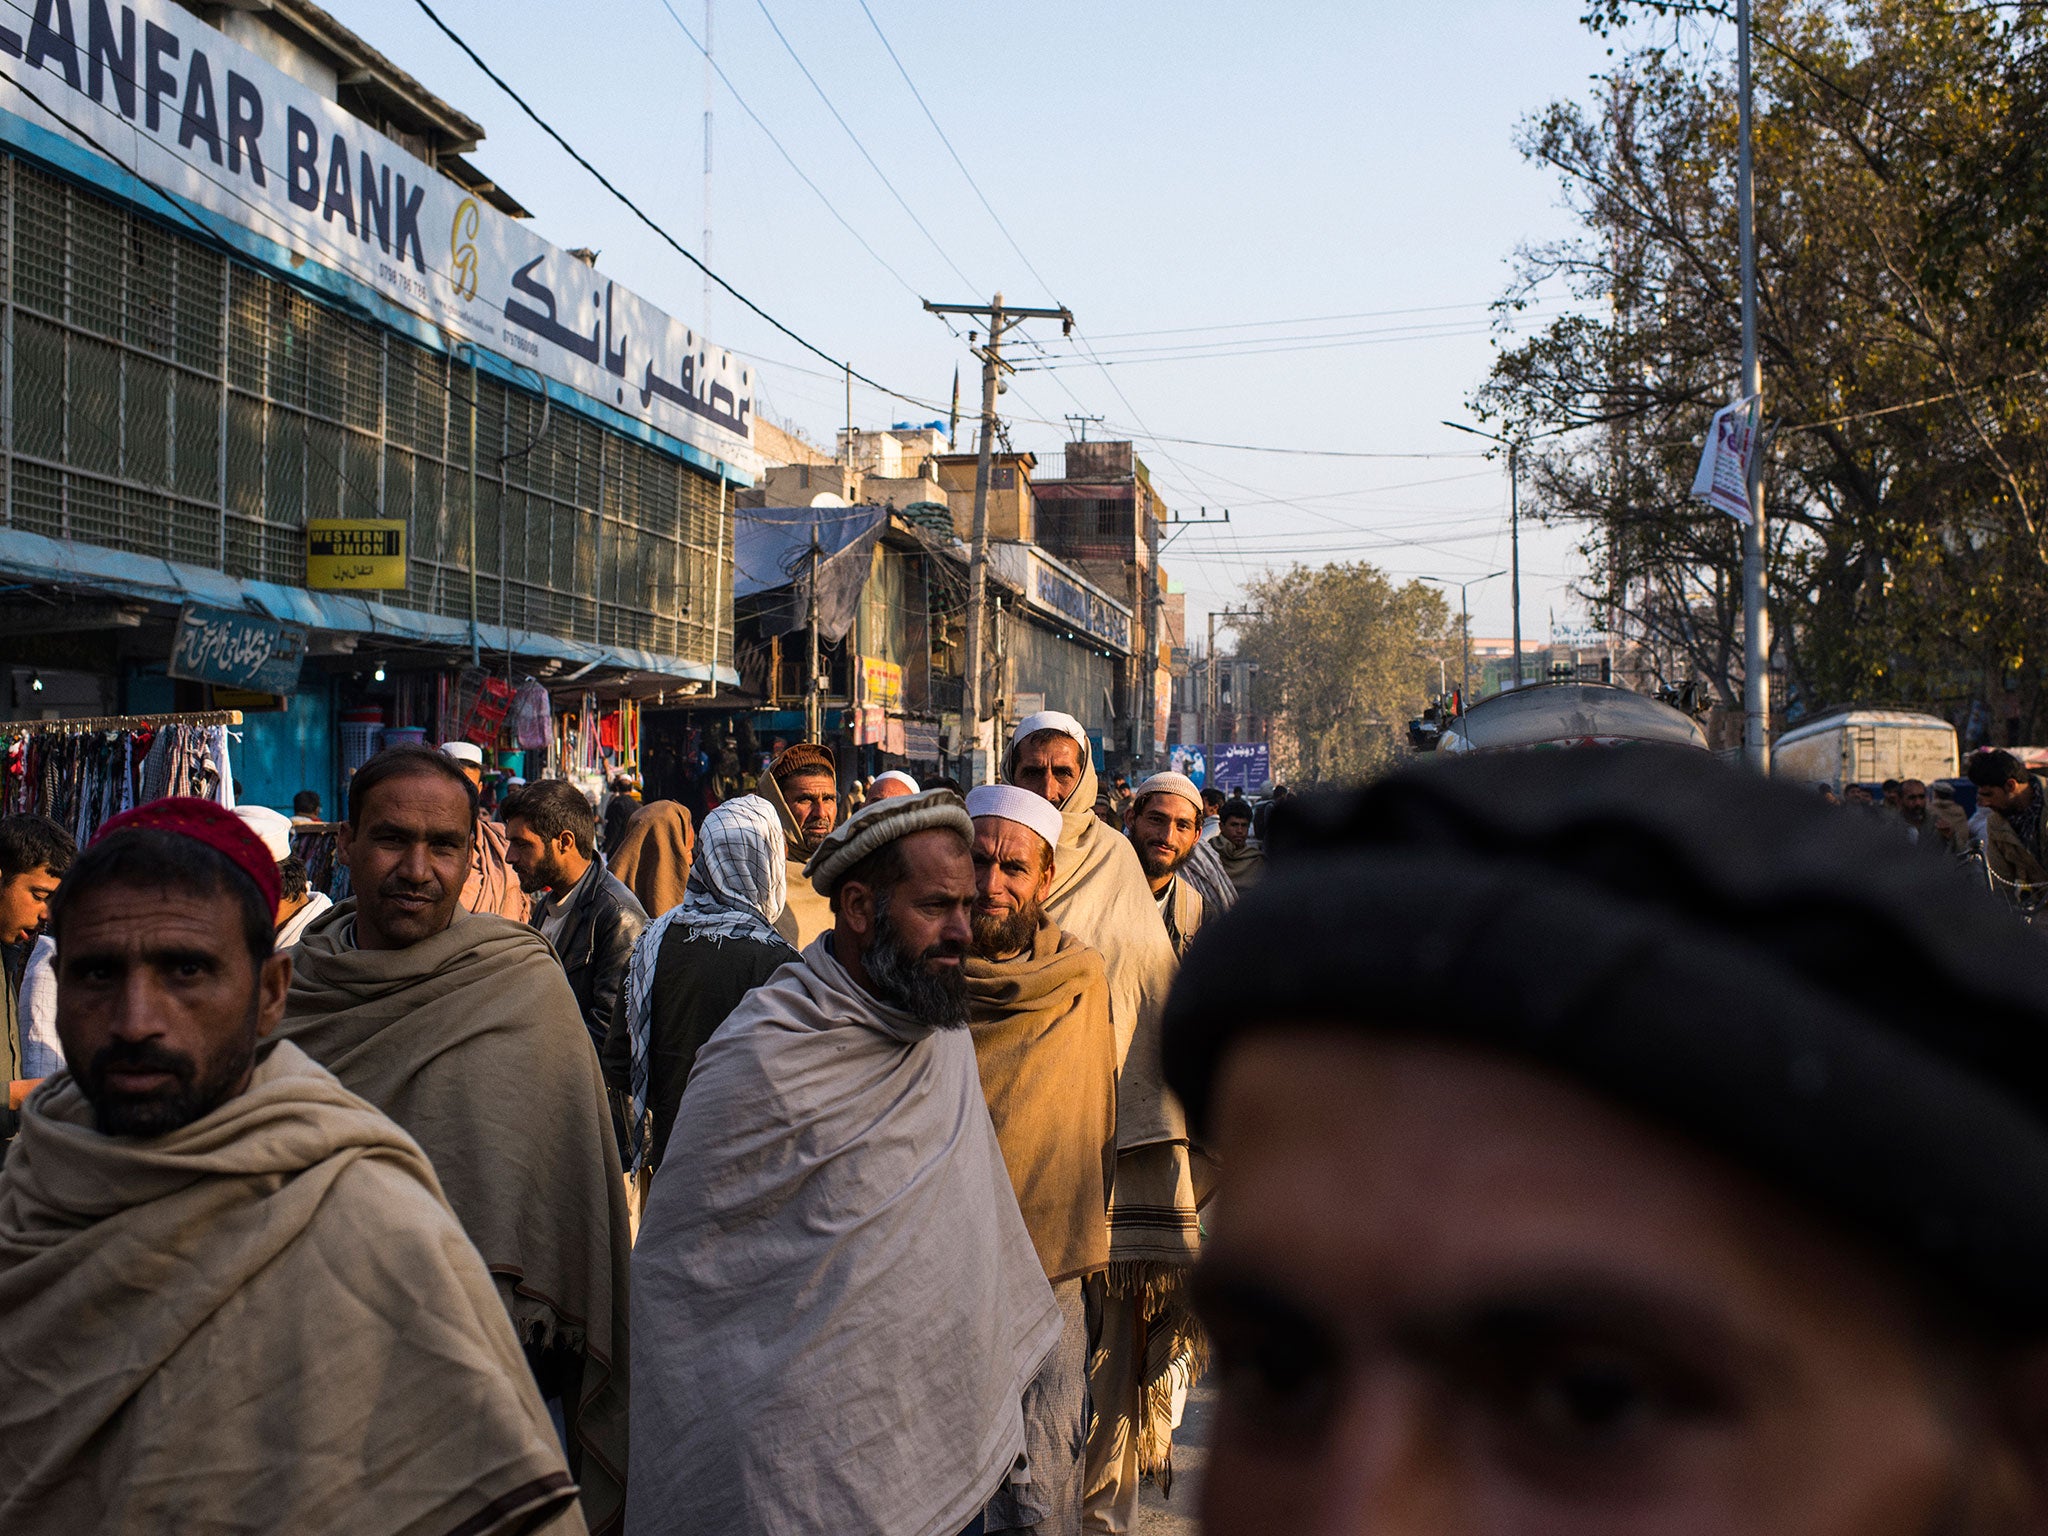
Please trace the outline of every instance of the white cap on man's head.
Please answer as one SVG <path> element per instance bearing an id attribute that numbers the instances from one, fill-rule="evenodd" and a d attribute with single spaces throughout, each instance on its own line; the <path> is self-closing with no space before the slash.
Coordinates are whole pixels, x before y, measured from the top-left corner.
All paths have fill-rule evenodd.
<path id="1" fill-rule="evenodd" d="M 242 805 L 235 808 L 235 814 L 262 842 L 274 861 L 281 863 L 292 854 L 291 838 L 293 825 L 289 818 L 267 807 L 256 805 Z"/>
<path id="2" fill-rule="evenodd" d="M 472 743 L 460 740 L 444 742 L 440 748 L 442 753 L 458 763 L 481 768 L 484 762 L 482 748 Z"/>
<path id="3" fill-rule="evenodd" d="M 1058 847 L 1064 824 L 1060 811 L 1041 795 L 1006 784 L 994 784 L 974 787 L 965 798 L 969 817 L 994 816 L 1017 823 L 1036 833 L 1054 850 Z"/>
<path id="4" fill-rule="evenodd" d="M 888 793 L 895 795 L 914 795 L 921 792 L 918 782 L 910 775 L 902 771 L 891 769 L 876 775 L 869 786 L 871 794 L 877 794 L 892 786 Z"/>
<path id="5" fill-rule="evenodd" d="M 1141 803 L 1149 796 L 1156 793 L 1169 793 L 1181 797 L 1192 806 L 1198 818 L 1205 814 L 1202 792 L 1187 775 L 1171 771 L 1161 771 L 1150 776 L 1136 787 L 1133 804 Z"/>
<path id="6" fill-rule="evenodd" d="M 1073 738 L 1080 747 L 1085 761 L 1090 755 L 1090 744 L 1084 726 L 1072 715 L 1056 711 L 1043 711 L 1026 717 L 1014 729 L 1010 744 L 1012 749 L 1028 737 L 1040 731 L 1058 731 Z"/>

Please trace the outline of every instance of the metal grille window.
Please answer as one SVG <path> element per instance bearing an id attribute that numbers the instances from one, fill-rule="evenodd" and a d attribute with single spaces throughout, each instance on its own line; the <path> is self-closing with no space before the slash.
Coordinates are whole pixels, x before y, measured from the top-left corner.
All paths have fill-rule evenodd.
<path id="1" fill-rule="evenodd" d="M 303 584 L 308 517 L 391 517 L 408 524 L 408 585 L 383 601 L 457 618 L 471 617 L 471 550 L 475 551 L 476 618 L 517 628 L 729 665 L 732 522 L 719 483 L 636 440 L 356 317 L 13 156 L 0 155 L 0 299 L 8 344 L 6 440 L 0 455 L 0 524 L 289 585 Z"/>

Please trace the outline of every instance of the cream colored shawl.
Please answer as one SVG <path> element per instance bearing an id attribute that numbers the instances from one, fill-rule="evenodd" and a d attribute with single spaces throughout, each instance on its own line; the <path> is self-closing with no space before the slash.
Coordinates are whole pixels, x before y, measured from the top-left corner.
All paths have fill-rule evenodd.
<path id="1" fill-rule="evenodd" d="M 245 1092 L 184 1129 L 148 1141 L 102 1135 L 69 1075 L 53 1078 L 32 1097 L 0 1180 L 0 1530 L 12 1533 L 278 1532 L 412 1535 L 584 1529 L 559 1444 L 491 1282 L 414 1141 L 287 1042 L 263 1055 Z"/>
<path id="2" fill-rule="evenodd" d="M 571 1470 L 583 1487 L 583 1509 L 593 1532 L 615 1527 L 623 1504 L 627 1426 L 627 1287 L 631 1234 L 616 1141 L 598 1062 L 558 959 L 537 930 L 495 916 L 459 914 L 447 930 L 402 950 L 368 951 L 353 947 L 355 902 L 350 899 L 316 922 L 294 950 L 294 972 L 281 1033 L 412 1134 L 430 1159 L 450 1204 L 492 1273 L 521 1343 L 571 1348 L 583 1358 L 580 1385 L 565 1399 Z"/>
<path id="3" fill-rule="evenodd" d="M 763 770 L 754 791 L 775 809 L 784 831 L 787 863 L 787 908 L 774 924 L 786 940 L 799 949 L 807 948 L 816 937 L 831 930 L 834 921 L 829 898 L 816 893 L 803 869 L 818 843 L 806 839 L 771 772 Z"/>
<path id="4" fill-rule="evenodd" d="M 665 1163 L 694 1173 L 655 1181 L 634 1258 L 635 1384 L 629 1526 L 635 1536 L 957 1535 L 1003 1482 L 1023 1445 L 1021 1395 L 1060 1335 L 1062 1321 L 1015 1202 L 984 1101 L 968 1030 L 931 1031 L 864 992 L 820 939 L 742 1002 L 699 1052 L 676 1119 Z"/>
<path id="5" fill-rule="evenodd" d="M 973 1040 L 982 1085 L 1018 1204 L 1049 1280 L 1055 1283 L 1101 1271 L 1108 1265 L 1108 1201 L 1116 1160 L 1114 1035 L 1109 1021 L 1107 983 L 1099 954 L 1043 918 L 1029 948 L 1012 960 L 992 961 L 970 956 L 965 963 Z"/>

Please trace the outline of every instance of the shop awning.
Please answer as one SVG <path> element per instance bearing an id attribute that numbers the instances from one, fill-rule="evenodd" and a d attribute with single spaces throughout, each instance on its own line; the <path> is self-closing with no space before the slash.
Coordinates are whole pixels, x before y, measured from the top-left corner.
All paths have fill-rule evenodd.
<path id="1" fill-rule="evenodd" d="M 67 586 L 172 605 L 193 602 L 257 612 L 324 632 L 467 651 L 471 641 L 468 620 L 395 607 L 365 596 L 315 591 L 235 577 L 198 566 L 10 529 L 0 529 L 0 576 L 8 580 Z M 603 645 L 484 622 L 476 627 L 482 650 L 635 673 L 639 676 L 738 685 L 735 669 L 624 647 Z"/>

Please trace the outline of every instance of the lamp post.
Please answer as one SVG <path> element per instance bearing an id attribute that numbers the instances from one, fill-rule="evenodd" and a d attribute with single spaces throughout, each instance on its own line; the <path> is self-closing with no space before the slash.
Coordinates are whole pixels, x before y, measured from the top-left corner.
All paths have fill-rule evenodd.
<path id="1" fill-rule="evenodd" d="M 1471 667 L 1471 644 L 1468 595 L 1469 587 L 1507 573 L 1503 571 L 1496 571 L 1460 582 L 1431 576 L 1423 576 L 1416 579 L 1435 584 L 1457 587 L 1461 595 L 1461 627 L 1463 650 L 1463 677 L 1461 700 L 1469 704 L 1472 686 Z"/>

